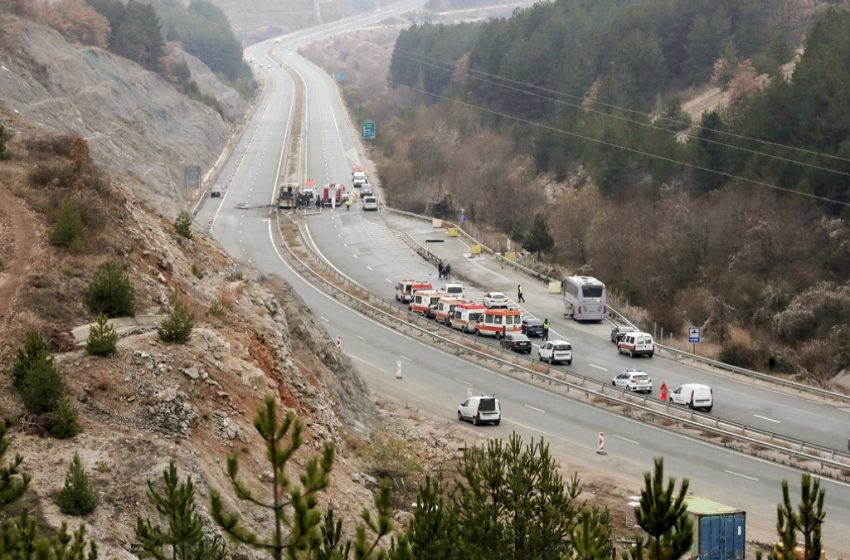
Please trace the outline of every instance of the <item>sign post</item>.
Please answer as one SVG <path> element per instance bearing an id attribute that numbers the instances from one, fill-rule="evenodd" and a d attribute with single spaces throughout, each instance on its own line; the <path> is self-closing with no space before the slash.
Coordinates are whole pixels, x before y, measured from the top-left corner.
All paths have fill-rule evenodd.
<path id="1" fill-rule="evenodd" d="M 365 140 L 374 140 L 376 137 L 376 122 L 369 120 L 361 121 L 360 125 L 361 133 L 361 138 Z"/>
<path id="2" fill-rule="evenodd" d="M 465 223 L 467 218 L 466 217 L 464 208 L 460 208 L 459 210 L 458 223 L 461 224 Z"/>
<path id="3" fill-rule="evenodd" d="M 688 340 L 693 346 L 693 354 L 697 355 L 695 349 L 696 343 L 700 342 L 701 336 L 701 332 L 699 327 L 692 326 L 688 328 Z"/>

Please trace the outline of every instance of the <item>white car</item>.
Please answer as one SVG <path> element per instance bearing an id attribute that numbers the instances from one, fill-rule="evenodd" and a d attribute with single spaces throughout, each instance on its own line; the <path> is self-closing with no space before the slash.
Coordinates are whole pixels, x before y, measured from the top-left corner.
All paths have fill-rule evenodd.
<path id="1" fill-rule="evenodd" d="M 457 416 L 459 421 L 470 420 L 475 426 L 485 422 L 490 422 L 496 425 L 500 425 L 501 415 L 500 403 L 495 396 L 482 396 L 471 396 L 458 406 Z"/>
<path id="2" fill-rule="evenodd" d="M 630 392 L 642 392 L 651 393 L 653 388 L 652 379 L 646 373 L 639 369 L 627 369 L 615 377 L 612 381 L 612 385 Z"/>
<path id="3" fill-rule="evenodd" d="M 508 308 L 508 299 L 504 293 L 498 292 L 486 292 L 483 298 L 483 304 L 488 308 Z"/>
<path id="4" fill-rule="evenodd" d="M 700 409 L 706 412 L 711 412 L 713 405 L 713 390 L 708 385 L 696 384 L 692 383 L 680 386 L 670 393 L 670 401 L 674 404 L 685 405 L 692 409 Z"/>
<path id="5" fill-rule="evenodd" d="M 572 349 L 570 341 L 560 340 L 549 341 L 539 347 L 538 352 L 538 359 L 541 361 L 546 361 L 552 364 L 562 362 L 571 365 L 572 361 Z"/>
<path id="6" fill-rule="evenodd" d="M 448 283 L 441 287 L 440 291 L 457 298 L 462 298 L 464 294 L 464 288 L 463 284 L 459 283 Z"/>

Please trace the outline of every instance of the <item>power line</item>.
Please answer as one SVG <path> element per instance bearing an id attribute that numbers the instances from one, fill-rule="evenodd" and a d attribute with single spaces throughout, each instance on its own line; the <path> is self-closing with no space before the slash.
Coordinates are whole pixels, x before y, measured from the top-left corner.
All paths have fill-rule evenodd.
<path id="1" fill-rule="evenodd" d="M 476 79 L 501 87 L 554 102 L 604 115 L 621 120 L 673 133 L 679 133 L 674 130 L 593 109 L 586 108 L 582 104 L 577 105 L 555 98 L 512 87 L 498 82 L 497 80 L 538 90 L 548 94 L 575 99 L 584 102 L 581 97 L 541 86 L 474 69 L 467 69 L 467 73 Z M 699 127 L 703 130 L 731 137 L 812 155 L 850 163 L 850 158 L 845 158 L 840 156 L 751 137 L 727 131 L 705 127 Z M 757 155 L 776 159 L 850 177 L 850 173 L 780 156 L 712 140 L 697 138 L 697 140 L 718 144 Z M 442 60 L 417 53 L 396 48 L 393 52 L 400 52 L 404 58 L 450 72 L 454 72 L 454 62 Z M 591 101 L 592 104 L 610 108 L 651 119 L 652 115 L 636 110 L 599 101 Z M 690 127 L 691 123 L 669 118 L 663 118 L 667 122 Z M 697 137 L 686 133 L 689 138 Z M 413 56 L 423 60 L 416 60 Z M 446 65 L 441 67 L 436 64 Z M 423 61 L 431 61 L 433 64 Z"/>
<path id="2" fill-rule="evenodd" d="M 411 90 L 484 112 L 554 132 L 567 135 L 598 144 L 607 146 L 637 154 L 646 157 L 668 162 L 697 170 L 722 176 L 731 179 L 745 182 L 779 191 L 790 193 L 808 198 L 842 206 L 850 206 L 850 203 L 796 190 L 789 188 L 716 170 L 664 156 L 647 152 L 634 148 L 594 138 L 577 133 L 494 110 L 411 86 L 408 86 Z"/>

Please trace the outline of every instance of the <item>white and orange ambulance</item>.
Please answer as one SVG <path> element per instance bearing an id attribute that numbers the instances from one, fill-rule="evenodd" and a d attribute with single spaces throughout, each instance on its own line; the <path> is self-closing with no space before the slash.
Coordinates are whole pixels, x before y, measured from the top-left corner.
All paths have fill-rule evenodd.
<path id="1" fill-rule="evenodd" d="M 419 290 L 414 292 L 408 308 L 411 312 L 424 314 L 428 312 L 432 305 L 436 305 L 441 297 L 445 295 L 443 292 L 432 290 Z"/>
<path id="2" fill-rule="evenodd" d="M 482 335 L 500 337 L 504 334 L 521 332 L 521 312 L 517 309 L 502 309 L 492 308 L 486 310 L 479 318 L 476 328 L 476 334 L 480 336 Z"/>
<path id="3" fill-rule="evenodd" d="M 406 280 L 402 280 L 396 285 L 395 292 L 395 299 L 403 303 L 409 303 L 412 299 L 413 293 L 419 290 L 433 290 L 433 286 L 429 281 Z"/>
<path id="4" fill-rule="evenodd" d="M 435 312 L 435 321 L 444 324 L 448 326 L 453 312 L 457 305 L 465 301 L 461 298 L 451 295 L 445 295 L 439 299 Z"/>
<path id="5" fill-rule="evenodd" d="M 475 332 L 476 325 L 480 317 L 487 309 L 483 304 L 466 301 L 459 303 L 455 306 L 451 316 L 450 323 L 451 327 L 469 333 Z"/>

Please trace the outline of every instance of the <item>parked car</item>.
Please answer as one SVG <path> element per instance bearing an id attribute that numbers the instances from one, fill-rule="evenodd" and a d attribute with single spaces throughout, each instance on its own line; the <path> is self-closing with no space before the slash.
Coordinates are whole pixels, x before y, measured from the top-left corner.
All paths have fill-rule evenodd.
<path id="1" fill-rule="evenodd" d="M 440 291 L 452 296 L 460 298 L 464 297 L 464 287 L 462 283 L 453 282 L 455 283 L 447 283 L 440 288 Z"/>
<path id="2" fill-rule="evenodd" d="M 611 342 L 616 344 L 627 334 L 632 332 L 636 332 L 637 330 L 635 327 L 618 325 L 612 328 L 611 333 Z"/>
<path id="3" fill-rule="evenodd" d="M 637 332 L 633 332 L 625 334 L 617 344 L 619 354 L 627 354 L 632 358 L 643 355 L 652 357 L 654 353 L 654 343 L 651 335 L 647 333 Z"/>
<path id="4" fill-rule="evenodd" d="M 541 337 L 543 333 L 543 321 L 533 317 L 524 317 L 521 324 L 522 333 L 529 337 Z"/>
<path id="5" fill-rule="evenodd" d="M 508 300 L 504 293 L 498 292 L 486 292 L 483 298 L 484 305 L 488 308 L 508 308 Z"/>
<path id="6" fill-rule="evenodd" d="M 532 350 L 532 345 L 530 339 L 525 334 L 519 333 L 507 333 L 500 341 L 500 346 L 503 348 L 520 353 L 530 354 Z"/>
<path id="7" fill-rule="evenodd" d="M 211 188 L 210 193 L 210 197 L 213 198 L 218 197 L 222 197 L 222 194 L 223 190 L 221 186 L 221 185 L 216 184 Z"/>
<path id="8" fill-rule="evenodd" d="M 360 187 L 360 191 L 361 197 L 372 196 L 373 196 L 373 188 L 371 184 L 367 183 L 365 183 Z"/>
<path id="9" fill-rule="evenodd" d="M 559 362 L 563 362 L 569 365 L 572 363 L 572 348 L 570 342 L 563 340 L 555 340 L 547 342 L 538 348 L 538 359 L 541 361 L 547 361 L 551 364 Z"/>
<path id="10" fill-rule="evenodd" d="M 377 199 L 373 196 L 366 196 L 362 198 L 362 210 L 367 211 L 371 210 L 376 212 L 378 209 Z"/>
<path id="11" fill-rule="evenodd" d="M 711 412 L 713 405 L 713 391 L 710 386 L 699 384 L 692 383 L 685 384 L 675 389 L 670 395 L 670 401 L 674 404 L 685 405 L 692 409 L 700 409 L 706 412 Z"/>
<path id="12" fill-rule="evenodd" d="M 475 425 L 485 422 L 490 422 L 496 425 L 500 425 L 501 413 L 500 405 L 498 399 L 494 396 L 486 397 L 488 396 L 471 396 L 458 406 L 458 420 L 462 421 L 468 419 Z"/>
<path id="13" fill-rule="evenodd" d="M 652 380 L 646 373 L 639 369 L 627 369 L 616 376 L 612 381 L 612 385 L 630 392 L 642 392 L 651 393 L 653 388 Z"/>

